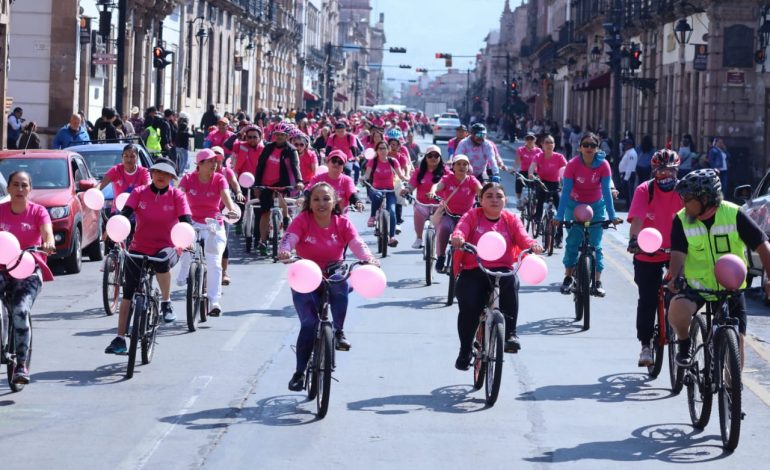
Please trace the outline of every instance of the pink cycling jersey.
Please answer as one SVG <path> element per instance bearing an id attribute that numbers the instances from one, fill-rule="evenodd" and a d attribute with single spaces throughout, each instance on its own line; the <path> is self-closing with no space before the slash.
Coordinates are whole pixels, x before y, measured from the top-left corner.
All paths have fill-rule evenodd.
<path id="1" fill-rule="evenodd" d="M 266 186 L 276 186 L 280 181 L 280 167 L 282 148 L 276 147 L 270 155 L 267 160 L 261 182 L 257 183 Z"/>
<path id="2" fill-rule="evenodd" d="M 650 202 L 649 189 L 651 182 L 647 181 L 640 184 L 635 190 L 627 220 L 629 222 L 639 218 L 642 222 L 642 229 L 652 227 L 660 231 L 663 238 L 661 249 L 667 249 L 671 247 L 671 232 L 674 218 L 677 212 L 683 208 L 683 201 L 676 191 L 663 191 L 655 185 L 653 196 L 653 202 Z M 639 261 L 648 262 L 663 262 L 669 259 L 669 254 L 663 253 L 657 253 L 653 255 L 636 254 L 635 258 Z"/>
<path id="3" fill-rule="evenodd" d="M 113 186 L 113 194 L 116 196 L 122 193 L 130 191 L 139 186 L 143 186 L 150 183 L 150 173 L 148 169 L 144 167 L 137 167 L 133 174 L 128 174 L 122 164 L 117 164 L 108 170 L 105 174 L 105 178 L 109 179 Z"/>
<path id="4" fill-rule="evenodd" d="M 544 153 L 541 153 L 534 159 L 537 167 L 537 173 L 542 181 L 553 182 L 558 182 L 560 179 L 560 170 L 567 165 L 566 158 L 561 153 L 553 152 L 550 158 L 546 158 Z"/>
<path id="5" fill-rule="evenodd" d="M 450 212 L 455 215 L 461 215 L 471 209 L 474 203 L 476 195 L 476 190 L 480 185 L 479 181 L 472 175 L 467 175 L 463 181 L 459 181 L 454 174 L 451 173 L 444 176 L 440 182 L 443 186 L 443 189 L 437 193 L 446 201 L 448 197 L 447 207 Z M 459 186 L 460 188 L 455 193 L 455 189 Z"/>
<path id="6" fill-rule="evenodd" d="M 330 176 L 329 173 L 322 173 L 314 176 L 309 182 L 308 189 L 319 183 L 324 182 L 329 184 L 335 191 L 339 199 L 340 208 L 343 209 L 349 205 L 350 196 L 357 192 L 353 179 L 347 175 L 341 174 L 335 179 Z"/>
<path id="7" fill-rule="evenodd" d="M 383 162 L 381 161 L 377 161 L 377 165 L 373 173 L 373 180 L 372 185 L 377 189 L 381 189 L 390 190 L 394 189 L 394 171 L 402 169 L 397 159 L 389 158 L 388 161 Z M 374 165 L 375 160 L 372 160 L 370 164 Z"/>
<path id="8" fill-rule="evenodd" d="M 205 223 L 205 219 L 215 217 L 219 212 L 221 202 L 221 191 L 227 189 L 228 186 L 225 178 L 221 173 L 215 172 L 209 182 L 204 183 L 199 180 L 199 174 L 197 170 L 186 174 L 179 183 L 179 187 L 184 189 L 187 196 L 187 200 L 192 214 L 192 218 L 194 222 Z"/>
<path id="9" fill-rule="evenodd" d="M 603 198 L 602 193 L 601 182 L 602 178 L 611 176 L 611 171 L 608 161 L 602 161 L 596 168 L 590 168 L 585 165 L 582 158 L 578 156 L 570 160 L 565 168 L 564 178 L 569 178 L 573 180 L 573 188 L 570 195 L 571 199 L 581 203 L 593 203 Z"/>
<path id="10" fill-rule="evenodd" d="M 433 181 L 434 174 L 431 172 L 426 170 L 421 180 L 418 183 L 417 178 L 419 171 L 417 170 L 412 173 L 408 184 L 413 188 L 415 188 L 416 196 L 417 201 L 424 204 L 437 204 L 435 200 L 430 199 L 426 196 L 434 184 Z M 451 175 L 449 171 L 445 166 L 444 171 L 444 175 Z"/>
<path id="11" fill-rule="evenodd" d="M 163 194 L 153 193 L 151 184 L 136 189 L 131 193 L 125 205 L 133 209 L 136 215 L 136 229 L 130 249 L 143 254 L 154 255 L 163 249 L 173 246 L 170 233 L 174 225 L 178 222 L 178 218 L 191 213 L 185 194 L 178 189 L 169 186 Z"/>
<path id="12" fill-rule="evenodd" d="M 305 210 L 290 223 L 280 247 L 281 251 L 290 251 L 293 247 L 299 257 L 313 261 L 323 269 L 334 263 L 342 260 L 345 247 L 349 245 L 353 253 L 360 259 L 367 259 L 372 256 L 365 244 L 360 238 L 353 224 L 347 217 L 332 215 L 329 226 L 325 227 L 319 226 L 311 212 Z"/>

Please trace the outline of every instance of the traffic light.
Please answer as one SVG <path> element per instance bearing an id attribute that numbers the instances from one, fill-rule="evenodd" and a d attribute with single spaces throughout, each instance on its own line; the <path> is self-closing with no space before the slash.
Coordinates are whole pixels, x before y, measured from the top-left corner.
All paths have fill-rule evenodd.
<path id="1" fill-rule="evenodd" d="M 517 96 L 519 92 L 518 88 L 518 84 L 516 80 L 513 80 L 510 85 L 510 91 L 512 96 Z"/>
<path id="2" fill-rule="evenodd" d="M 161 46 L 155 46 L 153 49 L 153 68 L 164 68 L 172 62 L 166 59 L 167 55 L 172 54 L 172 51 L 167 51 Z"/>
<path id="3" fill-rule="evenodd" d="M 419 73 L 427 73 L 428 71 L 428 70 L 424 68 L 419 68 L 419 67 L 414 70 Z"/>
<path id="4" fill-rule="evenodd" d="M 390 47 L 389 50 L 390 53 L 407 53 L 406 48 L 400 47 Z"/>
<path id="5" fill-rule="evenodd" d="M 435 56 L 436 59 L 451 59 L 452 55 L 448 53 L 436 53 Z"/>
<path id="6" fill-rule="evenodd" d="M 641 67 L 642 63 L 642 52 L 637 44 L 632 45 L 630 60 L 630 66 L 631 70 L 637 70 Z"/>
<path id="7" fill-rule="evenodd" d="M 452 57 L 453 56 L 449 55 L 445 58 L 445 66 L 448 67 L 452 67 Z"/>

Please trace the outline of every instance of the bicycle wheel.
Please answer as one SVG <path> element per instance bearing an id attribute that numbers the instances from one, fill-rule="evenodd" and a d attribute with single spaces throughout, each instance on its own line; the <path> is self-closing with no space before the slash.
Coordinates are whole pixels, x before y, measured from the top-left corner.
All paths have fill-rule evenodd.
<path id="1" fill-rule="evenodd" d="M 188 331 L 193 332 L 197 331 L 197 324 L 199 316 L 199 303 L 198 299 L 199 285 L 199 271 L 201 268 L 197 261 L 193 261 L 190 266 L 187 280 L 186 303 L 186 312 Z"/>
<path id="2" fill-rule="evenodd" d="M 318 391 L 318 379 L 317 374 L 316 359 L 319 349 L 318 344 L 319 340 L 317 338 L 314 342 L 314 347 L 305 370 L 305 382 L 308 393 L 308 400 L 314 400 Z"/>
<path id="3" fill-rule="evenodd" d="M 120 275 L 121 269 L 119 255 L 115 252 L 110 252 L 105 259 L 103 267 L 102 295 L 103 305 L 106 315 L 110 316 L 118 312 L 120 301 Z"/>
<path id="4" fill-rule="evenodd" d="M 386 211 L 381 211 L 380 216 L 381 219 L 380 224 L 380 234 L 381 252 L 382 258 L 387 257 L 389 234 L 389 213 Z"/>
<path id="5" fill-rule="evenodd" d="M 669 370 L 669 375 L 672 394 L 676 395 L 680 393 L 684 384 L 683 385 L 684 370 L 677 365 L 675 360 L 676 352 L 676 344 L 674 340 L 675 334 L 666 320 L 666 330 Z"/>
<path id="6" fill-rule="evenodd" d="M 488 342 L 488 346 L 486 362 L 486 373 L 485 390 L 486 404 L 490 407 L 494 405 L 498 397 L 501 381 L 503 367 L 504 351 L 504 323 L 498 321 L 493 324 Z"/>
<path id="7" fill-rule="evenodd" d="M 720 375 L 718 393 L 718 401 L 720 428 L 723 446 L 727 451 L 732 451 L 738 446 L 742 416 L 742 398 L 741 391 L 742 387 L 740 351 L 737 333 L 733 328 L 726 328 L 719 333 L 718 350 L 718 356 L 715 360 L 717 365 L 716 369 Z"/>
<path id="8" fill-rule="evenodd" d="M 477 328 L 474 341 L 473 350 L 473 372 L 474 374 L 473 389 L 478 391 L 483 385 L 486 372 L 486 367 L 483 348 L 484 342 L 485 326 L 483 322 L 480 322 Z"/>
<path id="9" fill-rule="evenodd" d="M 159 306 L 157 300 L 150 297 L 148 307 L 145 312 L 144 329 L 141 342 L 142 358 L 142 364 L 149 364 L 152 360 L 155 350 L 157 336 L 157 332 L 159 328 Z"/>
<path id="10" fill-rule="evenodd" d="M 555 229 L 552 224 L 552 218 L 547 214 L 544 219 L 542 236 L 543 240 L 543 248 L 545 253 L 550 257 L 553 253 L 554 237 L 555 233 Z"/>
<path id="11" fill-rule="evenodd" d="M 592 259 L 588 256 L 583 256 L 579 269 L 581 269 L 581 282 L 580 289 L 582 300 L 582 309 L 583 325 L 582 330 L 585 331 L 590 328 L 590 295 L 591 277 L 592 269 L 591 265 Z"/>
<path id="12" fill-rule="evenodd" d="M 647 367 L 648 375 L 653 379 L 658 377 L 662 369 L 664 354 L 664 346 L 661 342 L 660 326 L 657 320 L 654 329 L 654 333 L 651 346 L 651 352 L 653 356 L 653 364 Z"/>
<path id="13" fill-rule="evenodd" d="M 707 335 L 707 326 L 704 318 L 701 314 L 696 314 L 690 324 L 689 333 L 691 344 L 691 352 L 693 364 L 686 372 L 686 376 L 688 407 L 693 426 L 701 430 L 709 423 L 713 397 L 711 389 L 710 366 L 711 358 L 709 357 L 708 346 L 705 342 Z"/>
<path id="14" fill-rule="evenodd" d="M 426 232 L 426 236 L 424 241 L 423 254 L 425 266 L 425 273 L 426 285 L 428 286 L 432 285 L 433 251 L 433 232 L 430 230 Z"/>
<path id="15" fill-rule="evenodd" d="M 199 322 L 206 322 L 207 320 L 209 309 L 209 303 L 207 293 L 207 267 L 202 263 L 198 278 L 198 306 Z"/>
<path id="16" fill-rule="evenodd" d="M 523 205 L 521 207 L 521 217 L 525 224 L 525 229 L 528 233 L 529 232 L 531 223 L 529 205 L 529 200 L 527 199 Z"/>
<path id="17" fill-rule="evenodd" d="M 272 258 L 274 263 L 277 262 L 278 256 L 278 246 L 280 239 L 280 228 L 282 223 L 281 218 L 279 214 L 273 211 L 271 218 L 271 240 Z"/>
<path id="18" fill-rule="evenodd" d="M 7 378 L 10 389 L 14 392 L 21 392 L 24 388 L 26 384 L 20 383 L 14 383 L 13 378 L 15 366 L 17 362 L 16 351 L 17 338 L 16 337 L 16 331 L 12 324 L 12 319 L 9 318 L 8 341 L 8 346 L 9 357 L 13 357 L 13 360 L 7 360 Z M 27 366 L 28 370 L 31 370 L 31 362 L 33 341 L 32 323 L 31 316 L 29 316 L 29 331 L 30 341 L 29 348 L 27 352 Z"/>
<path id="19" fill-rule="evenodd" d="M 140 339 L 141 323 L 141 316 L 144 309 L 144 297 L 140 295 L 134 297 L 129 310 L 129 320 L 131 323 L 128 353 L 128 364 L 126 374 L 126 379 L 131 379 L 133 376 L 135 367 L 137 350 Z"/>
<path id="20" fill-rule="evenodd" d="M 333 367 L 333 339 L 332 328 L 330 324 L 322 325 L 319 346 L 319 353 L 317 357 L 317 373 L 318 383 L 316 399 L 317 405 L 317 415 L 318 419 L 324 418 L 328 410 Z"/>

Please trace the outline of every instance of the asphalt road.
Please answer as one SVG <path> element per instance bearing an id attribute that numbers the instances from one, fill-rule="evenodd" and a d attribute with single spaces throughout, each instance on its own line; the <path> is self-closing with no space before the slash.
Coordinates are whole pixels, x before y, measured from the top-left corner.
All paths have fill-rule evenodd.
<path id="1" fill-rule="evenodd" d="M 382 297 L 369 301 L 351 293 L 346 332 L 353 346 L 350 352 L 338 354 L 329 412 L 325 420 L 315 420 L 315 403 L 286 389 L 295 362 L 293 348 L 299 326 L 285 279 L 286 267 L 246 256 L 238 240 L 231 246 L 233 283 L 225 289 L 223 317 L 210 319 L 197 333 L 188 333 L 183 321 L 162 328 L 153 363 L 138 368 L 133 380 L 123 380 L 126 358 L 102 353 L 115 333 L 116 317 L 106 317 L 101 308 L 99 264 L 87 262 L 81 275 L 62 275 L 45 287 L 33 310 L 35 333 L 31 383 L 22 393 L 12 393 L 0 374 L 0 447 L 10 468 L 149 468 L 288 468 L 297 464 L 341 468 L 470 468 L 478 466 L 521 468 L 645 468 L 696 462 L 699 468 L 756 468 L 767 453 L 766 438 L 770 425 L 770 350 L 765 343 L 768 311 L 752 302 L 749 329 L 756 335 L 748 342 L 744 394 L 744 419 L 739 449 L 731 455 L 721 451 L 716 408 L 710 424 L 702 432 L 690 427 L 685 395 L 670 395 L 666 365 L 660 378 L 651 381 L 636 365 L 639 350 L 634 328 L 636 294 L 630 257 L 625 251 L 627 225 L 605 237 L 607 298 L 592 300 L 592 329 L 584 333 L 573 322 L 572 299 L 558 293 L 562 272 L 560 252 L 547 260 L 550 275 L 541 286 L 522 286 L 519 331 L 524 349 L 517 355 L 506 355 L 500 399 L 493 408 L 485 408 L 482 391 L 471 391 L 471 372 L 456 371 L 453 366 L 457 351 L 456 307 L 445 307 L 446 277 L 426 288 L 419 251 L 412 249 L 411 209 L 405 209 L 406 222 L 399 246 L 382 262 L 390 285 Z M 367 242 L 375 242 L 362 213 L 351 216 Z M 173 294 L 180 319 L 184 308 L 182 289 Z M 506 176 L 503 183 L 512 188 L 512 177 Z M 513 154 L 505 147 L 506 160 Z"/>

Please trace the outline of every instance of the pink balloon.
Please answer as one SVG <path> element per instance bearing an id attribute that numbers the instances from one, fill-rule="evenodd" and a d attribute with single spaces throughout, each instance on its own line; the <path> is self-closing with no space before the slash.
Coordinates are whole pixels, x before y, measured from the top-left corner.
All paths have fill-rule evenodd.
<path id="1" fill-rule="evenodd" d="M 372 148 L 368 148 L 364 151 L 364 155 L 365 159 L 370 160 L 374 159 L 376 154 L 375 150 Z"/>
<path id="2" fill-rule="evenodd" d="M 121 193 L 115 198 L 114 202 L 117 209 L 117 210 L 122 211 L 123 208 L 129 197 L 130 193 Z"/>
<path id="3" fill-rule="evenodd" d="M 325 165 L 321 165 L 319 166 L 318 166 L 316 171 L 316 175 L 320 175 L 323 174 L 328 173 L 328 167 Z"/>
<path id="4" fill-rule="evenodd" d="M 85 205 L 89 208 L 93 210 L 101 210 L 104 205 L 104 196 L 102 192 L 97 188 L 92 188 L 87 190 L 84 194 L 83 198 Z"/>
<path id="5" fill-rule="evenodd" d="M 483 234 L 477 242 L 477 253 L 482 260 L 489 261 L 495 261 L 504 255 L 507 246 L 504 238 L 501 234 L 491 231 Z"/>
<path id="6" fill-rule="evenodd" d="M 651 226 L 640 231 L 637 237 L 637 243 L 642 250 L 647 253 L 654 253 L 661 247 L 663 238 L 661 233 L 656 229 Z"/>
<path id="7" fill-rule="evenodd" d="M 237 214 L 237 217 L 230 219 L 227 215 L 229 211 L 230 210 L 226 207 L 225 206 L 222 210 L 222 214 L 224 217 L 223 219 L 225 223 L 232 224 L 237 223 L 241 216 L 242 212 L 239 206 L 237 205 L 234 206 L 235 210 L 234 212 Z"/>
<path id="8" fill-rule="evenodd" d="M 576 206 L 573 212 L 574 219 L 578 222 L 587 222 L 592 220 L 593 216 L 593 211 L 592 207 L 586 204 L 581 204 Z"/>
<path id="9" fill-rule="evenodd" d="M 715 265 L 714 271 L 717 282 L 728 290 L 735 290 L 740 288 L 745 280 L 747 272 L 747 267 L 741 258 L 733 254 L 726 254 L 718 259 Z"/>
<path id="10" fill-rule="evenodd" d="M 300 293 L 309 293 L 315 291 L 321 283 L 322 279 L 322 273 L 320 268 L 314 261 L 303 259 L 290 264 L 287 273 L 288 283 L 293 290 Z"/>
<path id="11" fill-rule="evenodd" d="M 8 264 L 19 256 L 20 250 L 20 243 L 13 233 L 5 231 L 0 231 L 0 264 Z"/>
<path id="12" fill-rule="evenodd" d="M 131 229 L 130 221 L 124 215 L 117 215 L 111 216 L 106 225 L 107 234 L 112 241 L 119 243 L 125 240 L 129 234 Z"/>
<path id="13" fill-rule="evenodd" d="M 533 254 L 530 254 L 523 259 L 519 268 L 518 273 L 519 278 L 525 283 L 535 285 L 541 283 L 546 278 L 548 271 L 545 260 L 541 257 Z"/>
<path id="14" fill-rule="evenodd" d="M 21 259 L 19 263 L 13 270 L 9 271 L 9 274 L 13 277 L 17 279 L 25 279 L 31 275 L 34 271 L 36 264 L 34 258 L 30 253 L 25 251 L 22 255 Z"/>
<path id="15" fill-rule="evenodd" d="M 183 222 L 178 222 L 172 227 L 171 234 L 171 239 L 175 247 L 182 248 L 187 248 L 191 246 L 195 240 L 196 235 L 195 230 L 189 223 Z"/>
<path id="16" fill-rule="evenodd" d="M 240 185 L 247 188 L 253 186 L 255 182 L 255 178 L 253 174 L 249 172 L 243 172 L 245 173 L 241 173 L 238 179 Z"/>
<path id="17" fill-rule="evenodd" d="M 372 265 L 363 265 L 352 270 L 349 280 L 351 285 L 355 291 L 363 297 L 369 299 L 379 297 L 384 291 L 387 285 L 387 280 L 384 272 L 379 267 Z"/>

